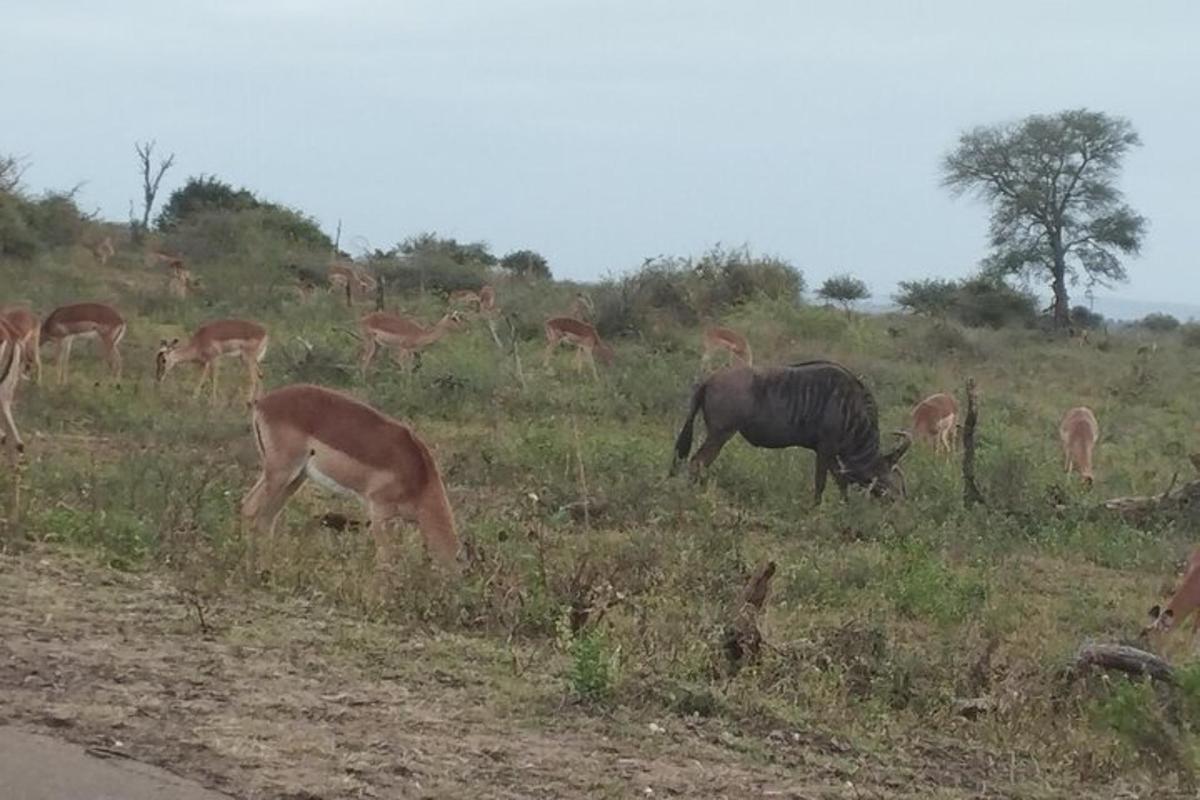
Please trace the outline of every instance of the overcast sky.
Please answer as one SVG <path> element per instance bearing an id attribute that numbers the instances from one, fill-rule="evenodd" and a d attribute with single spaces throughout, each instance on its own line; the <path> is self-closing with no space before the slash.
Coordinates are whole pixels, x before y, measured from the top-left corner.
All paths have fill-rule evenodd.
<path id="1" fill-rule="evenodd" d="M 497 253 L 526 246 L 544 252 L 560 277 L 591 278 L 637 265 L 647 255 L 697 253 L 713 243 L 742 244 L 791 260 L 815 283 L 837 270 L 856 273 L 884 298 L 901 278 L 968 274 L 985 252 L 986 208 L 975 200 L 953 198 L 939 186 L 938 162 L 964 128 L 1079 106 L 1130 117 L 1146 145 L 1129 158 L 1122 184 L 1130 203 L 1151 220 L 1147 244 L 1117 296 L 1200 303 L 1200 281 L 1195 278 L 1200 147 L 1200 3 L 1114 0 L 971 2 L 768 2 L 524 0 L 349 2 L 207 0 L 203 2 L 0 2 L 0 151 L 29 157 L 30 188 L 67 188 L 83 180 L 82 203 L 122 220 L 138 190 L 132 142 L 151 137 L 178 159 L 164 186 L 169 191 L 190 175 L 209 173 L 314 215 L 328 231 L 342 218 L 344 244 L 382 248 L 423 229 L 489 243 Z"/>

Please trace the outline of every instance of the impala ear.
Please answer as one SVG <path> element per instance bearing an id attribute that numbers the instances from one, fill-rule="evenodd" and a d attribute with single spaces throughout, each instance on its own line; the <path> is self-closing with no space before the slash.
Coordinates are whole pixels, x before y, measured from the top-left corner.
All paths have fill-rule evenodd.
<path id="1" fill-rule="evenodd" d="M 1161 606 L 1156 604 L 1150 609 L 1148 613 L 1151 620 L 1157 620 L 1161 613 Z"/>
<path id="2" fill-rule="evenodd" d="M 164 348 L 168 346 L 168 341 L 165 339 L 161 339 L 160 342 L 160 348 Z"/>
<path id="3" fill-rule="evenodd" d="M 170 344 L 171 347 L 175 347 L 179 345 L 180 339 L 178 338 L 174 338 Z"/>

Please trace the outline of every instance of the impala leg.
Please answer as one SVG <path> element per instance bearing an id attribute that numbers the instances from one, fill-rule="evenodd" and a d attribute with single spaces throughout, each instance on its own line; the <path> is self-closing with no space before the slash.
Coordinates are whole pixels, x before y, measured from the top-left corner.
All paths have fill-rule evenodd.
<path id="1" fill-rule="evenodd" d="M 291 469 L 264 466 L 259 478 L 243 500 L 241 510 L 243 534 L 247 537 L 247 551 L 252 569 L 257 570 L 259 564 L 258 541 L 262 534 L 273 540 L 278 517 L 283 508 L 305 480 L 304 465 L 302 461 L 298 466 L 293 465 Z"/>
<path id="2" fill-rule="evenodd" d="M 561 340 L 554 338 L 548 338 L 543 358 L 543 366 L 545 369 L 549 369 L 551 357 Z"/>
<path id="3" fill-rule="evenodd" d="M 213 406 L 217 405 L 218 399 L 218 373 L 220 357 L 218 356 L 211 361 L 211 390 L 210 401 Z"/>
<path id="4" fill-rule="evenodd" d="M 63 384 L 67 381 L 68 373 L 68 364 L 74 336 L 63 337 L 61 341 L 58 354 L 58 362 L 59 384 Z"/>
<path id="5" fill-rule="evenodd" d="M 11 398 L 0 400 L 0 422 L 3 422 L 3 435 L 0 439 L 7 443 L 7 448 L 10 454 L 10 458 L 14 468 L 18 465 L 20 456 L 24 451 L 24 445 L 16 426 L 12 413 Z"/>
<path id="6" fill-rule="evenodd" d="M 598 382 L 600 379 L 592 350 L 590 348 L 582 350 L 585 355 L 593 374 L 594 380 Z"/>
<path id="7" fill-rule="evenodd" d="M 193 393 L 193 398 L 198 398 L 203 390 L 204 385 L 209 375 L 212 366 L 212 362 L 206 362 L 203 366 L 200 376 Z"/>
<path id="8" fill-rule="evenodd" d="M 117 381 L 121 380 L 123 364 L 119 348 L 120 341 L 116 338 L 110 339 L 106 338 L 102 340 L 105 352 L 105 358 L 108 364 L 111 376 Z"/>
<path id="9" fill-rule="evenodd" d="M 378 348 L 378 344 L 370 334 L 366 334 L 364 341 L 364 346 L 363 355 L 361 361 L 361 371 L 364 378 L 367 374 L 368 368 L 375 355 Z"/>

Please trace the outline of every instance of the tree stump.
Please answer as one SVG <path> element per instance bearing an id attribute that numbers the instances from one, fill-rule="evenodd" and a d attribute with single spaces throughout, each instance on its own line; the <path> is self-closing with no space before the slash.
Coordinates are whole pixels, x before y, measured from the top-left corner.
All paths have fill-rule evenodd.
<path id="1" fill-rule="evenodd" d="M 975 378 L 969 377 L 966 384 L 966 399 L 967 409 L 963 431 L 963 459 L 962 464 L 963 486 L 963 498 L 964 506 L 968 508 L 977 504 L 985 504 L 984 498 L 976 483 L 975 470 L 975 434 L 978 416 Z"/>
<path id="2" fill-rule="evenodd" d="M 725 630 L 722 637 L 722 647 L 730 673 L 735 674 L 742 666 L 757 660 L 764 640 L 758 626 L 758 620 L 769 591 L 769 584 L 776 571 L 776 562 L 768 560 L 759 567 L 741 593 L 732 622 Z"/>

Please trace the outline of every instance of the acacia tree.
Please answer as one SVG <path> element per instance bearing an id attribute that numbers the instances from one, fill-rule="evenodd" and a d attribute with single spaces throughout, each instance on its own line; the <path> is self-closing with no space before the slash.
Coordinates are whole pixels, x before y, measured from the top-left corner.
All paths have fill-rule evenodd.
<path id="1" fill-rule="evenodd" d="M 818 296 L 828 301 L 840 303 L 849 318 L 851 303 L 870 297 L 870 293 L 866 285 L 863 281 L 848 274 L 842 274 L 829 277 L 816 292 Z"/>
<path id="2" fill-rule="evenodd" d="M 985 264 L 987 271 L 1000 275 L 1017 273 L 1048 278 L 1054 294 L 1053 313 L 1057 328 L 1070 325 L 1068 286 L 1085 277 L 1089 285 L 1125 280 L 1127 274 L 1118 256 L 1138 253 L 1147 221 L 1124 203 L 1115 183 L 1125 154 L 1141 142 L 1128 120 L 1081 108 L 1052 115 L 1032 115 L 1015 124 L 976 128 L 961 135 L 958 147 L 943 158 L 943 184 L 957 194 L 973 192 L 991 204 L 990 242 L 993 249 Z"/>

